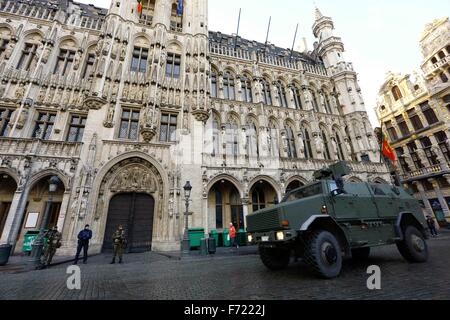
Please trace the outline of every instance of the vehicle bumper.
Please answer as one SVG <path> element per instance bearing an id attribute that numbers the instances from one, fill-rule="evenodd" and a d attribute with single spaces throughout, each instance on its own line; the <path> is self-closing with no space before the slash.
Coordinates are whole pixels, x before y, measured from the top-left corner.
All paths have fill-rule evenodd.
<path id="1" fill-rule="evenodd" d="M 295 239 L 297 235 L 297 230 L 276 230 L 278 231 L 256 232 L 247 234 L 247 240 L 249 244 L 256 245 L 260 244 L 281 243 L 291 241 Z"/>

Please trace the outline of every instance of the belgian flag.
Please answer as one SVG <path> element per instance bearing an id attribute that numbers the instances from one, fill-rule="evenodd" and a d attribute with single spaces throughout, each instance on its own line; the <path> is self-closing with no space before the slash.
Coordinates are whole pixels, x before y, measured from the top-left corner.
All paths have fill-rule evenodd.
<path id="1" fill-rule="evenodd" d="M 139 14 L 140 12 L 141 14 L 142 8 L 142 0 L 137 0 L 138 4 L 137 9 Z"/>
<path id="2" fill-rule="evenodd" d="M 382 153 L 385 157 L 389 158 L 394 164 L 396 161 L 396 157 L 393 149 L 389 143 L 386 136 L 383 133 L 382 136 Z"/>

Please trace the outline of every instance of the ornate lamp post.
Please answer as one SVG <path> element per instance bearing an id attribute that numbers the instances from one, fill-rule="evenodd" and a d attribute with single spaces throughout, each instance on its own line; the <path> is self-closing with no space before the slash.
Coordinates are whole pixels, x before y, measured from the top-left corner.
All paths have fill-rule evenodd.
<path id="1" fill-rule="evenodd" d="M 53 176 L 48 180 L 49 186 L 49 195 L 48 200 L 45 211 L 40 227 L 40 232 L 35 240 L 32 245 L 31 257 L 31 261 L 33 265 L 37 268 L 41 268 L 41 257 L 44 244 L 44 237 L 45 235 L 44 230 L 47 226 L 51 207 L 53 199 L 53 195 L 56 191 L 58 187 L 59 178 L 57 176 Z"/>
<path id="2" fill-rule="evenodd" d="M 186 209 L 185 216 L 185 225 L 182 243 L 182 251 L 183 255 L 188 255 L 190 249 L 189 245 L 188 230 L 188 225 L 189 207 L 189 203 L 192 187 L 190 183 L 190 181 L 187 181 L 184 187 L 183 186 L 184 192 Z"/>

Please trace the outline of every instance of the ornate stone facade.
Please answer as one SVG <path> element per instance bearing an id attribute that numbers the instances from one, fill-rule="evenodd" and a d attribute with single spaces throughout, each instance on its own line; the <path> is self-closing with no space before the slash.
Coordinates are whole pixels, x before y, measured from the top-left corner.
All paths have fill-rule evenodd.
<path id="1" fill-rule="evenodd" d="M 440 225 L 445 226 L 450 220 L 450 146 L 449 142 L 450 132 L 450 64 L 450 23 L 448 18 L 438 19 L 427 25 L 421 36 L 420 45 L 423 56 L 422 71 L 421 75 L 415 72 L 411 75 L 396 74 L 389 72 L 380 90 L 376 108 L 377 117 L 383 125 L 383 130 L 387 135 L 396 153 L 399 160 L 398 172 L 403 183 L 411 187 L 415 192 L 417 197 L 423 204 L 427 214 L 434 214 Z"/>
<path id="2" fill-rule="evenodd" d="M 11 1 L 0 1 L 0 170 L 8 187 L 2 196 L 3 212 L 2 242 L 13 242 L 27 231 L 22 221 L 27 221 L 31 211 L 26 205 L 37 187 L 45 188 L 45 180 L 53 174 L 62 180 L 51 215 L 63 234 L 63 245 L 59 254 L 73 254 L 77 233 L 88 222 L 93 230 L 92 251 L 102 250 L 106 226 L 119 209 L 111 206 L 112 199 L 121 194 L 146 195 L 145 199 L 152 199 L 148 214 L 153 216 L 150 227 L 153 250 L 177 250 L 184 225 L 183 184 L 191 180 L 192 188 L 190 226 L 204 228 L 206 233 L 213 229 L 221 229 L 231 221 L 244 229 L 246 213 L 279 201 L 286 191 L 311 181 L 313 171 L 339 159 L 348 160 L 353 169 L 351 180 L 388 181 L 389 175 L 379 160 L 378 146 L 368 119 L 355 72 L 351 63 L 345 61 L 342 40 L 333 35 L 333 21 L 317 10 L 313 33 L 319 40 L 312 52 L 290 52 L 277 47 L 208 31 L 207 0 L 185 0 L 182 17 L 177 12 L 176 0 L 143 1 L 143 12 L 138 15 L 134 1 L 113 1 L 109 10 L 83 5 L 70 1 Z M 33 208 L 42 220 L 47 195 L 44 194 Z M 134 209 L 130 208 L 128 225 L 130 233 L 137 229 Z"/>

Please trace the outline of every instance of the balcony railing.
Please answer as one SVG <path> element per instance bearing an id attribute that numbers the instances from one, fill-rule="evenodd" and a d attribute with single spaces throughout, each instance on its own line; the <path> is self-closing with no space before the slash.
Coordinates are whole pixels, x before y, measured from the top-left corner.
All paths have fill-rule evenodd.
<path id="1" fill-rule="evenodd" d="M 56 141 L 22 138 L 10 138 L 0 137 L 0 154 L 11 156 L 34 156 L 58 158 L 76 158 L 80 156 L 82 145 L 82 143 L 60 141 Z"/>
<path id="2" fill-rule="evenodd" d="M 450 163 L 440 163 L 442 164 L 438 164 L 426 167 L 420 169 L 405 173 L 401 175 L 401 179 L 404 181 L 420 179 L 424 179 L 424 178 L 433 176 L 437 174 L 439 174 L 450 173 Z"/>
<path id="3" fill-rule="evenodd" d="M 56 14 L 57 10 L 42 6 L 38 6 L 32 5 L 26 3 L 22 3 L 14 1 L 0 1 L 0 12 L 8 13 L 38 19 L 49 20 L 53 20 Z"/>
<path id="4" fill-rule="evenodd" d="M 448 54 L 448 55 L 442 58 L 434 64 L 428 67 L 424 67 L 423 70 L 424 70 L 424 74 L 427 76 L 431 74 L 437 73 L 441 68 L 445 68 L 450 62 L 450 54 Z"/>
<path id="5" fill-rule="evenodd" d="M 234 58 L 246 60 L 251 60 L 251 58 L 250 54 L 247 50 L 243 50 L 238 48 L 236 49 L 225 46 L 217 45 L 219 44 L 212 44 L 214 43 L 210 44 L 210 52 L 213 54 L 224 56 L 232 57 Z"/>
<path id="6" fill-rule="evenodd" d="M 173 145 L 160 144 L 140 142 L 133 141 L 113 140 L 103 140 L 102 154 L 108 155 L 108 160 L 121 154 L 132 151 L 137 151 L 142 152 L 148 154 L 159 162 L 164 166 L 168 166 L 172 159 L 171 152 Z"/>

